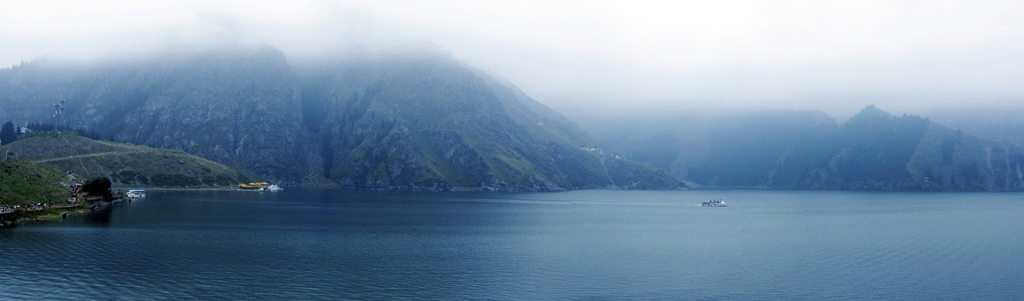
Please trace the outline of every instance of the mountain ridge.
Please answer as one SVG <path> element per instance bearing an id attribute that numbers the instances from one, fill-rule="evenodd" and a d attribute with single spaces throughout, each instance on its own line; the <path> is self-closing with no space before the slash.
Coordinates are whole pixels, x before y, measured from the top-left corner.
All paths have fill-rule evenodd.
<path id="1" fill-rule="evenodd" d="M 591 188 L 677 188 L 680 183 L 662 170 L 584 150 L 593 146 L 593 139 L 569 120 L 525 95 L 519 90 L 466 65 L 444 53 L 426 52 L 408 56 L 347 59 L 339 58 L 308 65 L 287 62 L 280 50 L 264 45 L 253 49 L 211 52 L 109 64 L 68 67 L 74 72 L 60 73 L 60 68 L 37 62 L 0 71 L 0 102 L 8 109 L 0 112 L 0 119 L 13 119 L 19 122 L 43 120 L 58 99 L 67 98 L 66 120 L 70 126 L 93 129 L 115 140 L 177 150 L 249 171 L 270 181 L 293 184 L 324 184 L 387 189 L 439 190 L 466 189 L 518 191 L 550 191 Z"/>
<path id="2" fill-rule="evenodd" d="M 316 98 L 329 103 L 313 104 L 306 107 L 345 108 L 341 110 L 331 110 L 323 117 L 324 123 L 314 127 L 328 130 L 321 136 L 330 138 L 329 155 L 324 156 L 327 163 L 325 174 L 345 185 L 372 186 L 389 186 L 391 181 L 373 174 L 373 169 L 409 170 L 413 175 L 403 182 L 421 182 L 434 188 L 436 177 L 448 179 L 446 189 L 457 187 L 478 187 L 485 190 L 532 191 L 614 187 L 610 177 L 600 178 L 605 173 L 600 158 L 583 150 L 590 138 L 564 117 L 544 118 L 529 108 L 529 104 L 515 88 L 503 87 L 492 78 L 480 76 L 448 56 L 401 61 L 356 61 L 342 62 L 330 69 L 335 75 L 324 74 L 322 70 L 307 71 L 307 78 L 329 78 L 330 87 L 316 89 L 326 94 Z M 403 154 L 424 154 L 420 156 L 389 157 L 385 148 L 411 150 L 397 152 Z M 662 173 L 660 185 L 668 183 L 669 175 Z M 374 158 L 365 163 L 360 158 Z M 334 158 L 346 158 L 337 163 Z M 647 172 L 658 173 L 654 168 Z"/>
<path id="3" fill-rule="evenodd" d="M 653 131 L 673 134 L 660 135 L 664 140 L 654 152 L 640 147 L 625 151 L 625 155 L 642 163 L 657 163 L 693 187 L 747 187 L 752 188 L 914 191 L 1024 191 L 1024 177 L 1020 174 L 1024 165 L 1024 150 L 1017 146 L 965 134 L 945 127 L 922 117 L 911 115 L 894 116 L 873 106 L 868 106 L 841 125 L 823 113 L 810 111 L 792 112 L 767 112 L 711 118 L 693 118 Z"/>

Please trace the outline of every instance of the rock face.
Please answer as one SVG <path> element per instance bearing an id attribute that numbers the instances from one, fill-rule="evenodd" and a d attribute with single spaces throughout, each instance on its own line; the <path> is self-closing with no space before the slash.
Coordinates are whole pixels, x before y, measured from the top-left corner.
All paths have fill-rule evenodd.
<path id="1" fill-rule="evenodd" d="M 443 190 L 462 189 L 518 191 L 537 191 L 613 187 L 638 188 L 675 188 L 680 184 L 662 170 L 618 159 L 594 150 L 592 138 L 565 118 L 530 98 L 511 85 L 466 66 L 446 54 L 428 51 L 404 56 L 338 59 L 293 68 L 277 49 L 265 47 L 160 55 L 145 59 L 88 65 L 35 62 L 0 71 L 0 119 L 21 123 L 52 121 L 53 103 L 66 99 L 64 122 L 71 126 L 88 128 L 119 141 L 179 150 L 263 177 L 268 181 L 297 184 L 331 182 L 348 186 L 390 189 Z"/>
<path id="2" fill-rule="evenodd" d="M 613 187 L 648 188 L 675 188 L 679 183 L 663 171 L 586 150 L 595 144 L 589 136 L 563 117 L 524 95 L 519 90 L 463 65 L 449 56 L 424 54 L 392 59 L 371 59 L 343 61 L 333 64 L 297 68 L 306 87 L 303 91 L 307 127 L 318 132 L 317 137 L 321 142 L 325 176 L 335 182 L 350 186 L 420 189 L 468 189 L 518 191 L 537 191 Z M 628 183 L 617 183 L 616 179 L 628 173 L 635 174 Z"/>
<path id="3" fill-rule="evenodd" d="M 1024 191 L 1024 149 L 1000 141 L 990 140 L 964 134 L 931 122 L 906 166 L 915 177 L 930 184 L 934 189 L 980 191 Z"/>

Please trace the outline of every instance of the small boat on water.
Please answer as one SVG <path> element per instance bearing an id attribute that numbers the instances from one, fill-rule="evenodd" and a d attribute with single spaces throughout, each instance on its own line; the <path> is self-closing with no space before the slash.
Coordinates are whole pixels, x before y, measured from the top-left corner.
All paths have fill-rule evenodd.
<path id="1" fill-rule="evenodd" d="M 725 202 L 720 200 L 715 201 L 715 200 L 703 202 L 701 206 L 710 207 L 727 207 L 729 206 Z"/>
<path id="2" fill-rule="evenodd" d="M 237 190 L 244 191 L 255 191 L 266 192 L 264 191 L 274 192 L 282 190 L 279 186 L 275 184 L 271 184 L 264 182 L 258 183 L 239 184 Z"/>

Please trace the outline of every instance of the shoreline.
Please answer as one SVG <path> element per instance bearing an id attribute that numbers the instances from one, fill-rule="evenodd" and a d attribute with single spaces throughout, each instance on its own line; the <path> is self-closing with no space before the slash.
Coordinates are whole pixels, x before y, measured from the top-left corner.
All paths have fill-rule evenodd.
<path id="1" fill-rule="evenodd" d="M 41 223 L 64 220 L 66 218 L 70 216 L 87 214 L 92 212 L 93 210 L 87 207 L 75 207 L 77 208 L 53 209 L 56 212 L 48 212 L 32 216 L 20 216 L 16 218 L 6 219 L 0 221 L 0 229 L 5 228 L 10 228 L 29 223 Z"/>
<path id="2" fill-rule="evenodd" d="M 21 216 L 16 212 L 9 218 L 0 220 L 0 229 L 5 228 L 10 228 L 29 223 L 42 223 L 56 221 L 62 221 L 70 216 L 90 214 L 96 210 L 132 201 L 131 199 L 119 198 L 109 201 L 99 201 L 87 206 L 84 205 L 75 207 L 65 208 L 56 208 L 48 209 L 39 213 L 38 211 L 29 213 L 28 216 Z"/>
<path id="3" fill-rule="evenodd" d="M 203 191 L 231 191 L 236 190 L 235 188 L 219 187 L 159 187 L 151 187 L 129 186 L 123 186 L 121 187 L 111 187 L 112 190 L 120 190 L 139 189 L 143 190 L 164 191 L 196 191 L 194 190 Z"/>

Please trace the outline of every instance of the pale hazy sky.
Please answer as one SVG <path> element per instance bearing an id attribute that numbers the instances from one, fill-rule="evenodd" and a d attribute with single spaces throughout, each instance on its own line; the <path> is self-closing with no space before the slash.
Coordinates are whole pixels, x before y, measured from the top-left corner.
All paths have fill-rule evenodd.
<path id="1" fill-rule="evenodd" d="M 717 106 L 823 110 L 842 118 L 871 103 L 896 112 L 959 104 L 1024 104 L 1024 1 L 614 1 L 215 1 L 4 1 L 0 2 L 0 67 L 45 56 L 82 59 L 125 55 L 179 46 L 243 43 L 268 43 L 282 50 L 290 59 L 318 55 L 353 43 L 371 51 L 386 51 L 414 45 L 430 45 L 445 49 L 463 61 L 514 82 L 528 94 L 558 109 L 579 106 L 615 109 L 636 106 L 653 109 Z"/>

